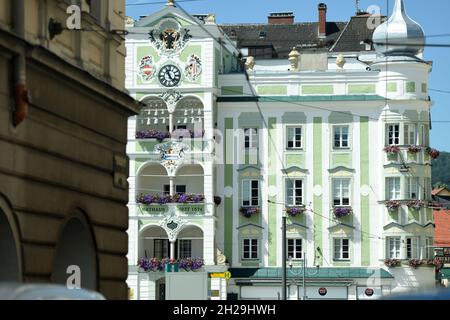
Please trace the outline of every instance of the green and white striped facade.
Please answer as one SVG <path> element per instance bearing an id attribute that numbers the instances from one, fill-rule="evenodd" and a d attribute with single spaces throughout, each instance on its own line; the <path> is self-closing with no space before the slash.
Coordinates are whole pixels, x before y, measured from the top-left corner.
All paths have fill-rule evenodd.
<path id="1" fill-rule="evenodd" d="M 159 286 L 164 285 L 164 272 L 139 273 L 136 261 L 146 254 L 150 259 L 155 252 L 155 239 L 169 239 L 168 255 L 180 254 L 180 240 L 191 240 L 190 253 L 203 256 L 205 263 L 202 273 L 231 271 L 232 279 L 209 279 L 210 299 L 226 299 L 231 292 L 241 299 L 252 298 L 278 299 L 282 281 L 277 275 L 282 263 L 281 222 L 289 201 L 287 184 L 295 180 L 301 181 L 301 201 L 307 210 L 298 216 L 287 218 L 287 239 L 301 239 L 301 249 L 307 260 L 307 296 L 314 297 L 318 288 L 326 287 L 334 298 L 352 299 L 365 298 L 363 289 L 372 287 L 378 295 L 434 284 L 434 266 L 424 266 L 414 269 L 407 265 L 409 258 L 428 259 L 433 236 L 432 209 L 411 210 L 405 203 L 411 199 L 412 187 L 407 186 L 414 180 L 417 199 L 428 200 L 431 195 L 431 159 L 424 148 L 415 155 L 407 151 L 410 145 L 429 146 L 429 115 L 428 78 L 432 65 L 420 59 L 378 60 L 373 52 L 346 55 L 347 63 L 343 69 L 335 66 L 336 55 L 328 54 L 328 70 L 291 72 L 289 61 L 257 60 L 253 70 L 247 70 L 248 76 L 236 72 L 238 52 L 229 40 L 212 21 L 203 24 L 175 7 L 168 7 L 129 26 L 130 33 L 127 37 L 127 87 L 133 97 L 146 104 L 140 116 L 130 118 L 128 127 L 130 167 L 129 279 L 128 283 L 136 299 L 160 299 Z M 155 148 L 160 142 L 155 139 L 135 139 L 136 131 L 147 126 L 162 130 L 168 125 L 175 127 L 198 117 L 197 109 L 201 109 L 201 121 L 205 136 L 198 138 L 171 139 L 173 143 L 187 145 L 189 150 L 174 168 L 168 169 Z M 180 52 L 169 57 L 162 55 L 148 39 L 148 33 L 168 19 L 189 30 L 192 37 Z M 178 185 L 185 186 L 186 193 L 203 193 L 206 201 L 201 204 L 185 204 L 149 205 L 149 211 L 134 201 L 139 194 L 168 190 L 173 195 Z M 183 69 L 192 53 L 202 60 L 202 73 L 194 82 L 183 76 L 178 86 L 168 89 L 159 84 L 157 73 L 164 65 L 173 64 Z M 333 213 L 336 180 L 348 184 L 348 207 L 352 207 L 352 215 L 337 219 Z M 294 260 L 294 273 L 289 275 L 289 299 L 301 299 L 302 293 L 300 262 Z M 246 218 L 241 211 L 250 192 L 251 181 L 257 181 L 257 203 L 258 213 Z M 142 58 L 151 55 L 157 76 L 144 82 L 138 72 Z M 395 159 L 382 150 L 389 144 L 389 130 L 399 131 L 397 144 L 402 149 Z M 301 128 L 301 147 L 290 148 L 288 142 L 288 128 Z M 348 144 L 340 149 L 334 146 L 336 128 L 346 128 Z M 172 109 L 159 95 L 173 89 L 182 96 Z M 387 210 L 385 203 L 392 195 L 403 203 L 394 213 Z M 393 257 L 404 260 L 401 266 L 388 268 L 383 261 Z M 172 235 L 166 225 L 175 219 L 180 226 Z M 258 138 L 251 137 L 246 148 L 245 133 L 251 130 Z M 357 60 L 358 56 L 372 61 L 369 66 Z M 348 252 L 337 259 L 335 249 Z M 162 108 L 168 108 L 162 116 L 154 115 Z M 214 204 L 214 196 L 222 197 L 219 205 Z M 344 238 L 349 248 L 342 249 Z"/>

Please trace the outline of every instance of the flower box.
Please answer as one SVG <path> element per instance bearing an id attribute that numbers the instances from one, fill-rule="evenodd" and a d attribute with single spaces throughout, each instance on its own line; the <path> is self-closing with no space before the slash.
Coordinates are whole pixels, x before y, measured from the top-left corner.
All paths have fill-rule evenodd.
<path id="1" fill-rule="evenodd" d="M 396 146 L 397 145 L 389 145 L 391 146 L 387 146 L 383 149 L 386 153 L 391 154 L 395 154 L 395 155 L 399 153 L 400 151 L 400 147 Z"/>
<path id="2" fill-rule="evenodd" d="M 300 207 L 294 206 L 292 207 L 286 207 L 286 209 L 285 210 L 288 215 L 294 217 L 299 215 L 305 212 L 307 210 L 303 207 Z"/>
<path id="3" fill-rule="evenodd" d="M 396 200 L 387 200 L 385 204 L 387 209 L 391 212 L 396 212 L 401 205 L 401 202 Z"/>
<path id="4" fill-rule="evenodd" d="M 351 207 L 334 207 L 333 210 L 334 215 L 338 218 L 339 218 L 351 215 L 352 213 L 353 212 Z"/>
<path id="5" fill-rule="evenodd" d="M 410 209 L 415 210 L 419 210 L 425 207 L 426 205 L 425 201 L 419 200 L 410 200 L 412 201 L 408 201 L 407 205 Z"/>
<path id="6" fill-rule="evenodd" d="M 145 195 L 142 194 L 137 197 L 136 202 L 143 204 L 162 204 L 160 205 L 171 203 L 180 203 L 184 204 L 191 203 L 203 203 L 205 199 L 204 194 L 176 194 L 172 196 L 167 194 L 155 195 L 149 195 L 151 194 Z"/>
<path id="7" fill-rule="evenodd" d="M 422 150 L 423 149 L 419 146 L 416 146 L 412 145 L 408 147 L 408 153 L 415 154 L 416 154 Z"/>
<path id="8" fill-rule="evenodd" d="M 189 257 L 187 258 L 186 258 L 179 260 L 178 264 L 179 268 L 183 269 L 186 271 L 195 271 L 201 269 L 204 265 L 204 260 L 201 258 L 193 258 Z"/>
<path id="9" fill-rule="evenodd" d="M 164 141 L 163 140 L 171 137 L 170 133 L 166 131 L 163 131 L 152 129 L 149 130 L 141 131 L 136 132 L 136 139 L 156 139 L 160 142 Z"/>
<path id="10" fill-rule="evenodd" d="M 433 158 L 433 160 L 438 158 L 440 154 L 440 152 L 438 150 L 431 148 L 428 147 L 426 150 L 428 155 L 429 155 L 432 160 Z"/>
<path id="11" fill-rule="evenodd" d="M 154 258 L 149 259 L 145 258 L 140 258 L 137 265 L 146 272 L 152 271 L 154 272 L 158 271 L 175 272 L 179 272 L 180 267 L 186 271 L 194 271 L 199 269 L 204 266 L 204 260 L 201 258 L 193 258 L 189 257 L 178 260 L 166 258 L 162 259 Z"/>
<path id="12" fill-rule="evenodd" d="M 384 259 L 384 263 L 387 267 L 391 268 L 389 267 L 394 267 L 401 266 L 401 260 L 397 259 L 386 259 L 385 261 Z"/>
<path id="13" fill-rule="evenodd" d="M 249 218 L 254 214 L 256 214 L 260 212 L 260 209 L 257 207 L 241 207 L 240 210 L 240 212 L 244 217 Z"/>
<path id="14" fill-rule="evenodd" d="M 422 264 L 422 261 L 418 259 L 411 259 L 408 261 L 408 265 L 413 268 L 415 269 Z"/>

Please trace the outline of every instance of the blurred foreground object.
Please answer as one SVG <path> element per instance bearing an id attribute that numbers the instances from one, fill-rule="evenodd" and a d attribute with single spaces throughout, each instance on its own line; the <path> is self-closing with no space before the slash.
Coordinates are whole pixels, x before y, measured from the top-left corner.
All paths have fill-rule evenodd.
<path id="1" fill-rule="evenodd" d="M 48 284 L 27 284 L 8 283 L 0 285 L 0 300 L 105 300 L 104 296 L 96 292 L 83 289 L 69 289 L 64 286 Z"/>

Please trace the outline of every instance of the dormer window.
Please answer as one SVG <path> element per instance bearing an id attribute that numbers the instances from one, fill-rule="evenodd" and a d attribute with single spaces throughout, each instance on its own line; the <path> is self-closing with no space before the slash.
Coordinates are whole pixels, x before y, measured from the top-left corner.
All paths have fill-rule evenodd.
<path id="1" fill-rule="evenodd" d="M 267 35 L 268 34 L 264 31 L 260 31 L 259 34 L 259 38 L 261 39 L 265 39 Z"/>

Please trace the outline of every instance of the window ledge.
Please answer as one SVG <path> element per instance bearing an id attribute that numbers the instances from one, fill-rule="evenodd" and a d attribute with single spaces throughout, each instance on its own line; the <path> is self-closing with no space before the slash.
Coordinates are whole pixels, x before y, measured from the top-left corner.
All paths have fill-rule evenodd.
<path id="1" fill-rule="evenodd" d="M 351 259 L 333 259 L 333 262 L 351 262 Z"/>

